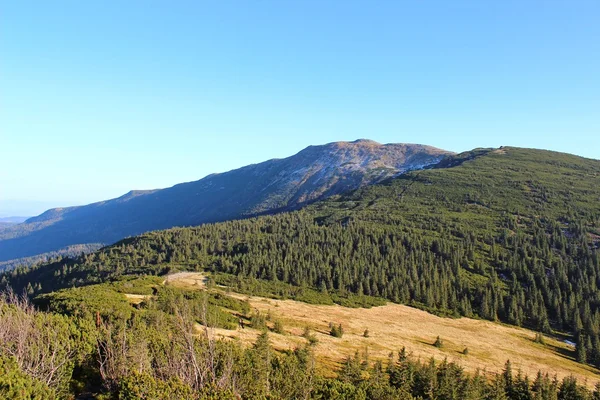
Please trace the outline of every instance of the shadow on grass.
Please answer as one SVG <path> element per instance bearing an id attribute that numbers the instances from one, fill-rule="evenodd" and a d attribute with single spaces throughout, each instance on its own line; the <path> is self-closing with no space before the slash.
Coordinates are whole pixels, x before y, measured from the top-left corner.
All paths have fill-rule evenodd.
<path id="1" fill-rule="evenodd" d="M 417 342 L 423 344 L 427 346 L 435 347 L 435 345 L 434 344 L 436 339 L 435 338 L 431 341 L 417 340 Z M 444 347 L 439 348 L 441 349 Z"/>
<path id="2" fill-rule="evenodd" d="M 576 354 L 574 350 L 571 350 L 550 344 L 546 344 L 545 346 L 549 349 L 555 354 L 559 355 L 570 360 L 575 361 L 575 356 Z"/>

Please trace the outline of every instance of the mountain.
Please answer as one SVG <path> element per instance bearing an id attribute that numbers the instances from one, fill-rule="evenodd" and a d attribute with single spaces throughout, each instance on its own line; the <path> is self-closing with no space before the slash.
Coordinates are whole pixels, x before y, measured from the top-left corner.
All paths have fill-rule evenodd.
<path id="1" fill-rule="evenodd" d="M 20 268 L 0 276 L 0 284 L 38 296 L 64 288 L 75 288 L 70 296 L 60 291 L 48 298 L 60 300 L 72 313 L 110 312 L 109 305 L 84 303 L 99 284 L 128 287 L 124 293 L 137 293 L 130 280 L 151 278 L 163 283 L 165 278 L 147 277 L 194 270 L 207 276 L 212 287 L 227 287 L 238 293 L 298 300 L 315 304 L 337 304 L 354 307 L 379 305 L 382 298 L 444 316 L 480 318 L 525 327 L 578 346 L 554 352 L 600 369 L 600 161 L 541 150 L 506 147 L 498 149 L 478 149 L 450 157 L 430 168 L 409 172 L 383 181 L 309 204 L 295 211 L 193 227 L 156 231 L 126 239 L 91 254 L 24 269 Z M 473 332 L 464 331 L 465 339 Z"/>
<path id="2" fill-rule="evenodd" d="M 57 251 L 71 245 L 94 243 L 112 243 L 125 237 L 149 231 L 177 226 L 190 226 L 297 208 L 313 201 L 378 182 L 409 170 L 419 169 L 436 163 L 452 153 L 428 146 L 412 144 L 380 144 L 366 139 L 353 142 L 339 142 L 318 146 L 311 146 L 288 158 L 271 160 L 224 173 L 210 175 L 195 182 L 183 183 L 163 190 L 132 191 L 121 197 L 84 206 L 51 209 L 21 224 L 0 230 L 0 261 L 4 261 Z"/>
<path id="3" fill-rule="evenodd" d="M 287 350 L 306 342 L 328 370 L 341 361 L 337 383 L 314 398 L 426 398 L 434 386 L 470 369 L 472 380 L 459 383 L 470 395 L 452 394 L 447 398 L 534 398 L 515 394 L 515 388 L 553 394 L 542 398 L 589 399 L 593 396 L 577 386 L 575 378 L 592 388 L 600 365 L 600 161 L 541 150 L 506 147 L 498 149 L 479 149 L 446 158 L 432 167 L 407 173 L 306 205 L 299 210 L 199 226 L 156 231 L 129 238 L 92 253 L 0 274 L 0 290 L 10 287 L 20 294 L 25 290 L 40 308 L 81 323 L 96 334 L 82 334 L 79 328 L 70 330 L 79 338 L 92 338 L 93 344 L 76 348 L 95 348 L 99 332 L 105 346 L 120 341 L 141 345 L 116 347 L 130 356 L 120 358 L 159 369 L 164 360 L 190 360 L 189 353 L 159 352 L 179 346 L 190 347 L 185 338 L 207 339 L 205 325 L 215 326 L 225 338 L 239 337 L 249 350 L 266 349 L 269 336 L 285 356 L 303 354 Z M 298 369 L 285 362 L 266 363 L 286 369 L 272 371 L 269 387 L 274 388 L 277 375 L 287 383 Z M 271 350 L 253 358 L 237 357 L 234 365 L 254 370 L 259 363 L 243 361 L 279 357 Z M 398 358 L 368 371 L 368 382 L 363 374 L 370 361 L 387 361 L 387 355 L 400 347 Z M 407 363 L 414 348 L 415 356 L 436 357 L 418 367 Z M 372 385 L 367 394 L 346 396 L 348 385 L 354 384 L 362 390 Z M 414 307 L 442 316 L 469 318 L 437 319 L 414 311 Z M 146 374 L 161 383 L 166 377 L 148 366 Z M 14 332 L 6 337 L 18 338 L 20 324 L 2 323 Z M 139 363 L 138 354 L 154 354 L 153 360 Z M 446 388 L 437 387 L 433 393 L 460 393 Z M 508 358 L 499 378 L 487 374 L 499 370 Z M 478 371 L 487 364 L 495 364 L 483 375 Z M 39 323 L 42 328 L 68 324 Z M 177 329 L 170 329 L 166 321 L 176 321 Z M 474 384 L 491 384 L 473 392 Z M 316 380 L 299 379 L 301 387 Z M 366 347 L 365 356 L 351 354 Z M 215 348 L 234 343 L 238 340 L 227 340 Z M 273 398 L 296 398 L 288 393 Z M 386 301 L 412 306 L 385 305 Z M 498 325 L 498 321 L 523 328 Z M 307 365 L 305 354 L 297 356 Z"/>

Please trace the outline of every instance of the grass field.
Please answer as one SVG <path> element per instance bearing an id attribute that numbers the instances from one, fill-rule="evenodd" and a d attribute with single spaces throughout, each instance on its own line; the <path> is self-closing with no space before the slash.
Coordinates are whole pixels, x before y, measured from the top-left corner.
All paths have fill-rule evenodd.
<path id="1" fill-rule="evenodd" d="M 547 336 L 544 344 L 534 343 L 535 333 L 529 330 L 482 320 L 442 318 L 411 307 L 390 303 L 384 306 L 369 308 L 346 308 L 339 306 L 313 305 L 290 300 L 278 300 L 234 294 L 229 295 L 247 300 L 253 309 L 272 316 L 283 322 L 285 334 L 270 333 L 272 344 L 279 350 L 292 349 L 307 342 L 302 335 L 307 325 L 318 340 L 314 349 L 322 373 L 330 373 L 346 357 L 357 352 L 368 352 L 370 359 L 387 359 L 390 352 L 396 352 L 404 346 L 417 358 L 426 359 L 433 357 L 438 360 L 446 359 L 459 362 L 468 372 L 479 370 L 489 373 L 501 371 L 506 360 L 510 359 L 515 372 L 519 369 L 533 379 L 539 370 L 561 378 L 570 374 L 591 387 L 600 379 L 600 371 L 573 361 L 574 347 Z M 252 344 L 261 331 L 249 328 L 233 330 L 216 329 L 215 334 L 220 337 L 236 338 L 246 344 Z M 170 279 L 169 284 L 190 289 L 203 288 L 204 277 L 200 274 L 194 275 L 187 274 L 178 279 Z M 343 325 L 345 333 L 342 338 L 335 338 L 329 335 L 329 322 Z M 439 335 L 445 345 L 440 349 L 432 345 Z M 364 329 L 369 329 L 369 337 L 363 337 Z M 468 355 L 461 354 L 466 346 L 469 351 Z"/>

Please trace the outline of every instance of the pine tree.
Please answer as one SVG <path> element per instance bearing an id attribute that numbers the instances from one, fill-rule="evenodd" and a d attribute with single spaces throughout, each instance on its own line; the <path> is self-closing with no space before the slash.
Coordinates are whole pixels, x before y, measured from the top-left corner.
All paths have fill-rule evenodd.
<path id="1" fill-rule="evenodd" d="M 493 380 L 487 389 L 485 400 L 509 400 L 506 393 L 506 386 L 504 377 L 501 375 L 497 375 Z"/>
<path id="2" fill-rule="evenodd" d="M 339 373 L 338 378 L 340 380 L 343 382 L 350 383 L 354 385 L 358 385 L 362 380 L 362 367 L 359 352 L 358 354 L 358 350 L 353 357 L 350 356 L 346 358 Z"/>
<path id="3" fill-rule="evenodd" d="M 513 383 L 512 390 L 509 394 L 509 399 L 520 400 L 532 400 L 533 398 L 532 393 L 530 389 L 530 385 L 529 380 L 527 376 L 523 376 L 521 370 L 519 370 L 515 379 Z"/>
<path id="4" fill-rule="evenodd" d="M 265 331 L 259 335 L 253 347 L 253 369 L 257 384 L 262 387 L 262 393 L 267 394 L 270 392 L 270 377 L 272 366 L 271 367 L 272 351 L 267 331 Z"/>
<path id="5" fill-rule="evenodd" d="M 502 377 L 504 384 L 505 389 L 508 395 L 512 394 L 513 388 L 513 381 L 512 366 L 510 360 L 506 361 L 504 369 L 502 373 Z"/>
<path id="6" fill-rule="evenodd" d="M 577 362 L 586 364 L 587 360 L 587 351 L 585 341 L 585 336 L 579 333 L 578 338 L 576 345 L 576 358 Z"/>

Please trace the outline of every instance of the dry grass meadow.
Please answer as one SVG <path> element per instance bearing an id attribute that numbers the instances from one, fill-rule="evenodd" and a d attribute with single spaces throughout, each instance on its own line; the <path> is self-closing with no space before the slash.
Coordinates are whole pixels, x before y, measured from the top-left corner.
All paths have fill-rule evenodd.
<path id="1" fill-rule="evenodd" d="M 313 305 L 290 300 L 278 300 L 230 294 L 235 297 L 248 300 L 252 308 L 282 321 L 286 334 L 270 333 L 270 340 L 277 350 L 292 349 L 307 342 L 302 335 L 307 325 L 318 340 L 314 350 L 322 373 L 329 373 L 345 358 L 357 351 L 363 354 L 367 352 L 371 360 L 387 359 L 390 352 L 396 352 L 404 346 L 414 357 L 425 359 L 433 357 L 437 360 L 447 359 L 458 363 L 471 372 L 478 370 L 489 373 L 500 372 L 509 358 L 516 372 L 519 368 L 533 379 L 539 370 L 561 378 L 571 374 L 592 387 L 600 378 L 599 370 L 575 362 L 573 358 L 573 347 L 555 339 L 546 337 L 545 344 L 534 343 L 535 333 L 529 330 L 486 321 L 465 318 L 455 319 L 439 317 L 411 307 L 390 303 L 384 306 L 362 309 L 345 308 L 340 306 Z M 215 329 L 215 335 L 240 340 L 245 344 L 253 343 L 260 331 L 249 328 L 238 330 Z M 192 289 L 204 288 L 204 275 L 187 273 L 169 280 L 169 284 Z M 329 335 L 329 322 L 344 325 L 344 334 L 342 338 L 335 338 Z M 445 345 L 440 349 L 432 346 L 438 335 Z M 369 337 L 363 337 L 364 329 L 369 329 Z M 469 350 L 468 355 L 461 354 L 466 346 Z"/>

